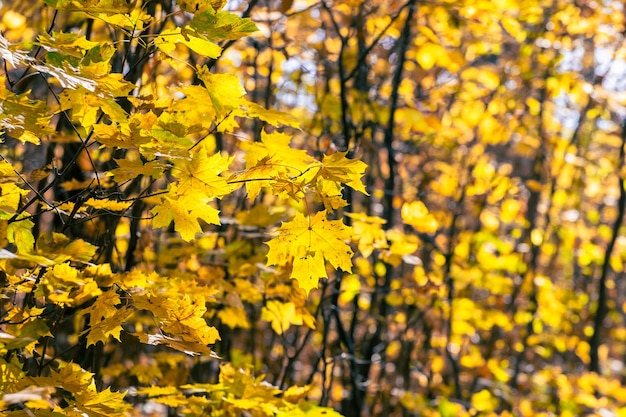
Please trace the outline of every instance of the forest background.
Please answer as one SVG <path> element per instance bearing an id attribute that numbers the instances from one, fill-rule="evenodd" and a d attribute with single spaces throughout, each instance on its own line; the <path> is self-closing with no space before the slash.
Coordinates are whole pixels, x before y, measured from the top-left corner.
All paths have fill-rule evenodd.
<path id="1" fill-rule="evenodd" d="M 626 416 L 626 281 L 625 191 L 626 19 L 623 2 L 584 0 L 389 0 L 258 0 L 225 2 L 221 0 L 73 0 L 9 1 L 0 1 L 0 284 L 0 416 L 114 416 L 118 415 L 251 416 L 346 416 L 581 415 Z"/>

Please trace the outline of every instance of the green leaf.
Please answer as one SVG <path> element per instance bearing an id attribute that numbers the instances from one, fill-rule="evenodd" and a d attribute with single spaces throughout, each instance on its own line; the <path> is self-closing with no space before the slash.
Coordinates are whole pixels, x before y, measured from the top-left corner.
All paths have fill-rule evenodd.
<path id="1" fill-rule="evenodd" d="M 195 14 L 190 24 L 191 28 L 197 31 L 211 40 L 236 40 L 249 35 L 258 30 L 256 25 L 250 18 L 242 18 L 232 13 L 225 11 L 215 12 L 211 7 L 207 9 Z"/>
<path id="2" fill-rule="evenodd" d="M 32 231 L 34 224 L 31 220 L 19 220 L 15 222 L 9 223 L 7 227 L 7 238 L 10 242 L 15 244 L 17 248 L 17 252 L 23 254 L 29 254 L 33 252 L 35 240 Z"/>

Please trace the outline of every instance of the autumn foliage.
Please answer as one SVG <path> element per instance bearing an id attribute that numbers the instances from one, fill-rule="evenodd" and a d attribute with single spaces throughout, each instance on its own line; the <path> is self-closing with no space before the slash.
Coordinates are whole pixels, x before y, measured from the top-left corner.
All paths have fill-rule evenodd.
<path id="1" fill-rule="evenodd" d="M 625 13 L 620 2 L 528 1 L 483 1 L 251 0 L 246 2 L 218 0 L 47 0 L 0 2 L 0 285 L 0 416 L 346 416 L 603 415 L 626 416 L 624 360 L 626 353 L 625 229 L 622 224 L 626 208 L 624 62 Z"/>

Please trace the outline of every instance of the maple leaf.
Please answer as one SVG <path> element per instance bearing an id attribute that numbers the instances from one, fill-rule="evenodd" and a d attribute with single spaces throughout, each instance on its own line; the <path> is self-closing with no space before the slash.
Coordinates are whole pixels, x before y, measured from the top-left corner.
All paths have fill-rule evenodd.
<path id="1" fill-rule="evenodd" d="M 250 168 L 254 166 L 260 161 L 268 159 L 277 165 L 276 170 L 281 168 L 290 176 L 294 176 L 301 173 L 311 164 L 315 162 L 314 158 L 307 154 L 306 151 L 297 149 L 290 147 L 291 136 L 280 132 L 268 133 L 263 131 L 261 134 L 261 142 L 246 143 L 241 146 L 247 151 L 245 157 L 247 167 Z"/>
<path id="2" fill-rule="evenodd" d="M 8 322 L 19 323 L 19 324 L 3 328 L 6 333 L 0 332 L 0 348 L 9 350 L 13 349 L 26 348 L 26 350 L 32 352 L 34 348 L 36 341 L 43 336 L 52 336 L 44 319 L 39 318 L 44 310 L 35 308 L 23 308 L 14 307 L 6 310 L 5 320 Z"/>
<path id="3" fill-rule="evenodd" d="M 72 291 L 69 296 L 74 301 L 74 305 L 80 305 L 89 300 L 100 295 L 102 292 L 98 286 L 97 282 L 90 278 L 83 278 L 82 286 L 81 284 L 78 288 Z"/>
<path id="4" fill-rule="evenodd" d="M 94 390 L 84 390 L 76 394 L 76 406 L 86 411 L 83 415 L 108 417 L 114 415 L 123 415 L 132 409 L 132 405 L 123 400 L 127 393 L 121 392 L 113 392 L 109 387 L 103 391 L 97 392 Z"/>
<path id="5" fill-rule="evenodd" d="M 208 326 L 206 321 L 203 317 L 207 310 L 205 298 L 200 295 L 195 295 L 191 296 L 186 294 L 179 299 L 172 302 L 173 306 L 169 309 L 170 317 L 162 318 L 163 326 L 163 330 L 174 335 L 181 336 L 183 340 L 191 341 L 206 345 L 212 344 L 221 339 L 218 332 L 213 326 Z"/>
<path id="6" fill-rule="evenodd" d="M 163 295 L 153 293 L 139 294 L 133 295 L 133 305 L 136 309 L 149 311 L 157 318 L 163 334 L 159 335 L 153 334 L 137 334 L 142 343 L 153 344 L 165 344 L 173 348 L 192 355 L 199 353 L 212 353 L 208 345 L 214 343 L 221 338 L 216 328 L 208 325 L 204 317 L 207 310 L 205 296 L 200 293 L 186 293 L 181 296 L 176 293 L 182 289 L 178 286 L 178 291 Z"/>
<path id="7" fill-rule="evenodd" d="M 246 92 L 240 80 L 237 76 L 230 74 L 214 74 L 210 72 L 208 68 L 205 66 L 198 69 L 198 77 L 204 84 L 210 97 L 212 103 L 216 110 L 223 112 L 239 106 L 242 102 L 240 98 L 246 94 Z"/>
<path id="8" fill-rule="evenodd" d="M 100 319 L 94 321 L 87 333 L 87 346 L 95 345 L 98 342 L 106 343 L 111 336 L 118 341 L 120 341 L 120 334 L 123 329 L 121 325 L 131 314 L 133 312 L 125 308 L 122 308 L 113 315 L 105 318 L 100 317 Z"/>
<path id="9" fill-rule="evenodd" d="M 250 199 L 255 199 L 263 187 L 270 186 L 278 193 L 286 189 L 285 180 L 293 186 L 297 182 L 291 179 L 302 174 L 315 160 L 303 150 L 290 148 L 291 136 L 277 132 L 270 134 L 261 132 L 261 142 L 245 143 L 241 146 L 246 152 L 245 157 L 247 170 L 233 177 L 237 182 L 245 181 L 246 190 Z M 297 186 L 294 195 L 301 191 L 301 187 Z"/>
<path id="10" fill-rule="evenodd" d="M 277 169 L 275 165 L 271 163 L 270 158 L 267 157 L 257 162 L 257 164 L 250 168 L 233 176 L 230 180 L 232 182 L 244 182 L 248 198 L 253 201 L 259 194 L 264 187 L 273 185 L 277 182 L 274 178 L 278 176 Z"/>
<path id="11" fill-rule="evenodd" d="M 338 208 L 344 207 L 348 205 L 347 201 L 343 199 L 342 190 L 342 186 L 336 182 L 327 180 L 318 176 L 315 191 L 316 195 L 322 202 L 326 210 L 331 212 Z"/>
<path id="12" fill-rule="evenodd" d="M 261 320 L 270 322 L 272 328 L 277 334 L 282 335 L 292 324 L 299 325 L 303 325 L 302 316 L 296 313 L 295 304 L 291 301 L 284 303 L 274 300 L 269 300 L 262 309 L 261 314 Z"/>
<path id="13" fill-rule="evenodd" d="M 200 193 L 207 198 L 218 197 L 222 197 L 232 192 L 235 187 L 227 183 L 226 178 L 219 175 L 226 170 L 232 161 L 232 157 L 227 157 L 217 153 L 209 157 L 205 148 L 200 147 L 192 156 L 191 160 L 176 161 L 174 165 L 173 174 L 179 181 L 178 181 L 175 193 L 179 195 L 194 194 Z"/>
<path id="14" fill-rule="evenodd" d="M 179 28 L 174 29 L 168 29 L 161 32 L 155 41 L 156 46 L 167 55 L 169 55 L 176 50 L 176 44 L 183 44 L 198 54 L 211 58 L 217 58 L 221 55 L 222 49 L 216 44 L 208 40 L 206 40 L 196 36 L 188 36 L 191 34 L 186 30 L 183 34 L 183 29 Z"/>
<path id="15" fill-rule="evenodd" d="M 418 232 L 425 233 L 435 233 L 439 226 L 438 223 L 434 216 L 430 213 L 422 201 L 416 201 L 415 202 L 402 204 L 401 215 L 404 222 L 414 227 Z"/>
<path id="16" fill-rule="evenodd" d="M 214 357 L 217 355 L 207 346 L 196 342 L 183 340 L 178 338 L 171 337 L 161 334 L 135 334 L 142 343 L 152 345 L 165 345 L 171 348 L 192 356 L 199 355 L 204 353 Z"/>
<path id="17" fill-rule="evenodd" d="M 108 172 L 107 175 L 113 176 L 117 183 L 121 183 L 125 182 L 138 176 L 143 175 L 148 177 L 157 178 L 162 175 L 165 168 L 165 164 L 158 160 L 148 162 L 144 164 L 141 160 L 132 161 L 127 159 L 118 159 L 114 161 L 117 163 L 118 167 Z"/>
<path id="18" fill-rule="evenodd" d="M 268 242 L 269 250 L 267 257 L 267 265 L 285 265 L 293 261 L 291 277 L 297 280 L 299 285 L 308 294 L 310 290 L 318 287 L 318 278 L 328 278 L 325 268 L 325 261 L 329 262 L 334 268 L 339 268 L 347 272 L 351 272 L 352 268 L 351 260 L 353 253 L 349 245 L 344 242 L 351 237 L 351 230 L 340 220 L 327 220 L 326 210 L 317 213 L 312 217 L 305 217 L 302 213 L 297 213 L 292 221 L 284 222 L 278 230 L 278 236 Z"/>
<path id="19" fill-rule="evenodd" d="M 0 219 L 5 220 L 11 219 L 20 204 L 22 197 L 28 194 L 28 190 L 25 190 L 17 186 L 14 182 L 0 184 L 0 192 L 2 196 L 0 200 Z"/>
<path id="20" fill-rule="evenodd" d="M 25 254 L 32 253 L 34 248 L 35 239 L 32 233 L 32 228 L 34 227 L 34 223 L 29 220 L 25 219 L 24 220 L 20 220 L 8 224 L 6 232 L 8 241 L 16 245 L 18 253 L 23 253 Z"/>
<path id="21" fill-rule="evenodd" d="M 173 133 L 178 136 L 183 136 L 193 130 L 210 129 L 216 120 L 217 112 L 212 96 L 206 87 L 199 85 L 193 85 L 191 86 L 185 86 L 175 89 L 184 97 L 174 102 L 176 112 L 163 112 L 158 118 L 160 127 Z"/>
<path id="22" fill-rule="evenodd" d="M 250 117 L 255 117 L 274 126 L 284 125 L 285 126 L 290 126 L 296 128 L 300 128 L 301 122 L 298 118 L 291 114 L 271 109 L 267 109 L 255 103 L 249 102 L 245 102 L 244 105 L 247 110 L 247 115 Z"/>
<path id="23" fill-rule="evenodd" d="M 120 297 L 115 290 L 110 290 L 98 296 L 92 305 L 82 310 L 80 314 L 83 316 L 89 314 L 89 329 L 84 332 L 87 333 L 87 346 L 93 345 L 100 341 L 104 343 L 112 336 L 119 341 L 122 328 L 121 325 L 126 318 L 131 314 L 131 311 L 121 305 Z"/>
<path id="24" fill-rule="evenodd" d="M 368 194 L 360 178 L 364 175 L 367 165 L 359 160 L 354 160 L 346 158 L 347 152 L 337 152 L 330 155 L 325 155 L 323 159 L 319 165 L 319 169 L 311 171 L 305 175 L 307 182 L 312 182 L 321 177 L 327 180 L 345 184 L 357 191 L 367 195 Z"/>
<path id="25" fill-rule="evenodd" d="M 96 124 L 99 116 L 97 111 L 100 110 L 109 117 L 111 121 L 122 124 L 128 122 L 128 116 L 122 108 L 113 98 L 96 95 L 92 93 L 82 86 L 79 86 L 75 89 L 66 89 L 58 95 L 61 105 L 61 110 L 71 110 L 71 114 L 72 120 L 80 123 L 82 127 L 88 128 Z"/>
<path id="26" fill-rule="evenodd" d="M 196 13 L 190 23 L 190 27 L 206 36 L 210 39 L 229 40 L 235 40 L 248 35 L 258 30 L 256 25 L 250 18 L 242 18 L 232 13 L 225 11 L 215 11 L 213 7 L 207 7 Z"/>
<path id="27" fill-rule="evenodd" d="M 209 198 L 190 195 L 188 196 L 177 196 L 174 198 L 167 197 L 162 197 L 161 203 L 156 205 L 151 211 L 155 216 L 152 221 L 153 227 L 167 227 L 173 220 L 175 224 L 175 230 L 179 232 L 183 240 L 188 241 L 193 240 L 196 234 L 203 231 L 197 219 L 202 219 L 208 223 L 219 225 L 220 223 L 218 210 L 209 205 Z"/>
<path id="28" fill-rule="evenodd" d="M 45 255 L 52 259 L 58 263 L 65 262 L 69 260 L 84 262 L 88 262 L 93 258 L 98 248 L 82 239 L 71 239 L 65 235 L 53 232 L 52 234 L 43 234 L 37 239 L 36 248 L 36 253 L 40 255 Z"/>
<path id="29" fill-rule="evenodd" d="M 370 216 L 360 213 L 347 213 L 346 215 L 354 220 L 352 226 L 354 233 L 353 239 L 358 242 L 358 249 L 364 257 L 368 257 L 376 249 L 383 249 L 388 248 L 388 244 L 385 232 L 382 227 L 387 221 L 377 216 Z"/>
<path id="30" fill-rule="evenodd" d="M 46 4 L 59 10 L 94 12 L 109 13 L 130 12 L 134 4 L 133 2 L 128 2 L 124 0 L 85 0 L 81 1 L 65 0 L 44 0 Z"/>
<path id="31" fill-rule="evenodd" d="M 247 316 L 244 308 L 241 307 L 227 306 L 220 310 L 217 315 L 221 322 L 226 325 L 232 329 L 239 327 L 243 329 L 249 329 L 251 326 Z"/>
<path id="32" fill-rule="evenodd" d="M 50 112 L 45 103 L 41 101 L 31 100 L 26 94 L 20 95 L 15 94 L 5 88 L 6 77 L 0 76 L 0 129 L 4 129 L 10 134 L 23 142 L 28 142 L 39 145 L 41 136 L 51 133 L 53 131 L 49 126 L 51 118 Z M 7 59 L 2 52 L 2 42 L 4 38 L 0 35 L 0 57 Z"/>
<path id="33" fill-rule="evenodd" d="M 91 207 L 98 210 L 119 211 L 125 211 L 131 206 L 132 202 L 118 201 L 107 199 L 97 199 L 91 198 L 84 202 L 85 205 Z"/>
<path id="34" fill-rule="evenodd" d="M 128 30 L 142 30 L 145 24 L 149 23 L 153 18 L 141 9 L 135 9 L 129 14 L 116 13 L 111 15 L 103 13 L 96 13 L 97 18 L 114 26 Z"/>
<path id="35" fill-rule="evenodd" d="M 11 164 L 6 160 L 0 160 L 0 178 L 5 179 L 13 179 L 17 177 L 16 171 L 15 170 Z"/>
<path id="36" fill-rule="evenodd" d="M 178 0 L 177 3 L 181 8 L 183 10 L 190 13 L 195 13 L 204 11 L 210 8 L 214 11 L 217 11 L 224 7 L 226 3 L 226 0 Z"/>

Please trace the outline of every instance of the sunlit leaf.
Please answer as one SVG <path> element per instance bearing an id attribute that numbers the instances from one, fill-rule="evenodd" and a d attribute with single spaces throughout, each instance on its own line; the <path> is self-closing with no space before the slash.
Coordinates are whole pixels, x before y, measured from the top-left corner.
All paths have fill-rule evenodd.
<path id="1" fill-rule="evenodd" d="M 161 32 L 155 42 L 156 46 L 162 51 L 167 54 L 170 54 L 175 51 L 177 44 L 182 44 L 186 46 L 190 49 L 199 54 L 211 58 L 218 58 L 221 54 L 222 50 L 218 45 L 210 41 L 194 36 L 189 36 L 187 33 L 183 34 L 180 27 L 175 29 L 168 29 Z"/>
<path id="2" fill-rule="evenodd" d="M 28 253 L 33 253 L 35 240 L 31 230 L 35 224 L 32 221 L 25 219 L 15 222 L 9 223 L 7 227 L 7 238 L 10 242 L 15 244 L 19 253 L 29 254 Z"/>
<path id="3" fill-rule="evenodd" d="M 44 0 L 46 4 L 58 10 L 79 11 L 91 12 L 112 13 L 127 12 L 132 11 L 133 3 L 125 0 L 85 0 L 81 1 L 71 0 Z"/>
<path id="4" fill-rule="evenodd" d="M 201 219 L 210 224 L 220 224 L 219 214 L 218 210 L 211 206 L 208 198 L 200 198 L 193 196 L 180 196 L 175 198 L 163 197 L 160 203 L 154 207 L 151 211 L 155 216 L 152 221 L 153 226 L 157 228 L 169 226 L 172 221 L 174 221 L 175 230 L 179 232 L 184 240 L 189 241 L 193 240 L 197 233 L 203 232 L 198 219 Z"/>
<path id="5" fill-rule="evenodd" d="M 416 55 L 416 58 L 421 67 L 425 70 L 431 69 L 437 62 L 438 58 L 446 53 L 444 48 L 441 45 L 432 43 L 426 43 L 418 48 Z"/>
<path id="6" fill-rule="evenodd" d="M 350 159 L 346 157 L 347 152 L 337 152 L 331 155 L 325 155 L 317 172 L 312 171 L 323 178 L 330 181 L 334 181 L 348 185 L 355 190 L 367 195 L 367 192 L 360 178 L 364 175 L 367 166 L 364 162 L 357 160 Z"/>
<path id="7" fill-rule="evenodd" d="M 438 223 L 434 216 L 430 213 L 422 201 L 416 201 L 411 203 L 405 203 L 402 207 L 401 214 L 404 222 L 412 226 L 418 231 L 424 233 L 434 233 L 439 227 Z"/>
<path id="8" fill-rule="evenodd" d="M 180 0 L 176 2 L 181 8 L 187 12 L 192 13 L 201 12 L 210 8 L 214 11 L 218 11 L 226 5 L 226 0 Z"/>
<path id="9" fill-rule="evenodd" d="M 351 260 L 353 252 L 345 242 L 351 235 L 350 230 L 340 221 L 327 220 L 325 210 L 317 213 L 312 217 L 307 217 L 297 212 L 293 221 L 284 222 L 278 230 L 278 236 L 268 242 L 269 250 L 267 257 L 267 265 L 284 265 L 293 261 L 292 270 L 290 276 L 298 281 L 299 286 L 308 294 L 310 290 L 317 287 L 319 278 L 327 278 L 325 267 L 325 261 L 329 262 L 333 267 L 342 269 L 347 272 L 351 272 L 352 266 Z"/>
<path id="10" fill-rule="evenodd" d="M 242 18 L 232 13 L 225 11 L 216 11 L 211 7 L 195 14 L 190 24 L 190 27 L 206 36 L 210 39 L 218 39 L 222 40 L 229 39 L 238 39 L 257 31 L 258 29 L 255 23 L 250 18 Z"/>
<path id="11" fill-rule="evenodd" d="M 261 314 L 261 319 L 270 322 L 273 330 L 279 335 L 284 333 L 292 325 L 302 325 L 302 317 L 296 313 L 295 305 L 291 302 L 283 303 L 270 299 L 262 309 Z"/>

